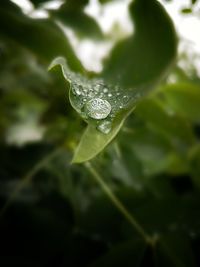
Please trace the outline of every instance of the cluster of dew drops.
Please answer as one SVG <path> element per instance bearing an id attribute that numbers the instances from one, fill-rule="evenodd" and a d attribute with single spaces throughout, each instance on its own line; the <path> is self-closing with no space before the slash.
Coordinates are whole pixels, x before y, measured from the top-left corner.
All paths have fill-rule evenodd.
<path id="1" fill-rule="evenodd" d="M 128 95 L 122 95 L 119 88 L 117 86 L 113 87 L 105 85 L 103 81 L 98 79 L 95 79 L 88 82 L 87 80 L 80 80 L 74 82 L 71 82 L 71 91 L 73 95 L 72 99 L 74 99 L 74 103 L 76 103 L 76 108 L 83 118 L 87 119 L 89 118 L 97 121 L 97 129 L 106 134 L 109 133 L 112 127 L 112 122 L 117 112 L 124 108 L 128 105 L 130 98 Z"/>
<path id="2" fill-rule="evenodd" d="M 70 96 L 71 102 L 73 106 L 80 115 L 86 120 L 90 119 L 95 120 L 95 122 L 99 131 L 107 135 L 111 130 L 113 121 L 117 113 L 122 109 L 126 109 L 133 99 L 131 93 L 125 93 L 117 86 L 106 85 L 102 79 L 93 79 L 89 80 L 85 77 L 80 74 L 75 73 L 71 71 L 67 67 L 67 74 L 65 68 L 65 78 L 70 82 L 71 86 Z"/>

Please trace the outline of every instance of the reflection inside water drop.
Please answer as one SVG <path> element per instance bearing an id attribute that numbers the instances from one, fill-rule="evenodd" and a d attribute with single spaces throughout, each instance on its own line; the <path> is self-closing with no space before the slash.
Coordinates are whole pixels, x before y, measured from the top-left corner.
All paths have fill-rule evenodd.
<path id="1" fill-rule="evenodd" d="M 98 130 L 105 134 L 108 134 L 111 130 L 111 122 L 109 121 L 104 121 L 100 123 L 97 128 Z"/>
<path id="2" fill-rule="evenodd" d="M 94 119 L 103 119 L 107 117 L 110 113 L 111 111 L 111 107 L 110 103 L 106 100 L 104 100 L 100 98 L 93 98 L 87 102 L 85 106 L 86 112 L 88 116 Z"/>

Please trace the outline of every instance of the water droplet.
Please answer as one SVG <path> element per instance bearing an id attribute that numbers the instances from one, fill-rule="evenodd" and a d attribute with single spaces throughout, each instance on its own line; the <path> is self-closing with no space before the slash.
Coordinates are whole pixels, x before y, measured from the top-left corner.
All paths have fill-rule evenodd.
<path id="1" fill-rule="evenodd" d="M 103 85 L 104 84 L 96 84 L 94 88 L 95 91 L 98 92 L 102 89 Z"/>
<path id="2" fill-rule="evenodd" d="M 72 92 L 75 96 L 76 95 L 80 96 L 82 93 L 83 88 L 82 87 L 81 85 L 74 83 L 73 85 L 72 83 L 71 89 L 72 87 Z"/>
<path id="3" fill-rule="evenodd" d="M 108 134 L 111 130 L 111 122 L 109 121 L 104 121 L 100 123 L 97 128 L 98 130 L 105 134 Z"/>
<path id="4" fill-rule="evenodd" d="M 130 98 L 126 95 L 124 96 L 123 97 L 122 101 L 125 106 L 128 102 L 130 100 L 128 99 Z"/>
<path id="5" fill-rule="evenodd" d="M 92 91 L 91 90 L 88 94 L 88 98 L 89 97 L 91 98 L 95 96 L 95 93 Z"/>
<path id="6" fill-rule="evenodd" d="M 110 103 L 106 100 L 102 100 L 101 98 L 96 98 L 89 100 L 86 104 L 86 111 L 89 117 L 96 119 L 103 119 L 107 117 L 110 113 L 111 111 L 111 107 Z"/>
<path id="7" fill-rule="evenodd" d="M 112 97 L 112 94 L 110 93 L 109 92 L 108 97 Z"/>
<path id="8" fill-rule="evenodd" d="M 103 90 L 104 93 L 107 93 L 108 91 L 107 87 L 106 89 L 105 87 Z"/>

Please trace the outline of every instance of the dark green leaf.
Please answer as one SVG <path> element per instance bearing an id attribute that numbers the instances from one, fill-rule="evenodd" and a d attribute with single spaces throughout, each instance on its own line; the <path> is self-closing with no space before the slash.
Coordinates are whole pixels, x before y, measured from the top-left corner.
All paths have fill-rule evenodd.
<path id="1" fill-rule="evenodd" d="M 193 5 L 197 3 L 198 0 L 191 0 L 191 2 Z"/>
<path id="2" fill-rule="evenodd" d="M 191 14 L 192 13 L 192 9 L 190 8 L 185 8 L 181 9 L 181 12 L 184 14 Z"/>
<path id="3" fill-rule="evenodd" d="M 71 0 L 67 0 L 65 1 L 67 6 L 68 6 L 68 8 L 72 9 L 76 10 L 74 9 L 78 10 L 82 9 L 84 6 L 88 4 L 89 0 L 75 0 L 77 1 Z"/>
<path id="4" fill-rule="evenodd" d="M 142 101 L 136 110 L 136 114 L 146 121 L 147 125 L 149 125 L 155 129 L 156 129 L 163 135 L 170 138 L 171 145 L 177 147 L 179 151 L 183 151 L 192 144 L 194 144 L 195 139 L 191 128 L 185 120 L 179 117 L 175 114 L 172 114 L 166 110 L 162 103 L 158 99 L 154 98 L 149 98 Z"/>
<path id="5" fill-rule="evenodd" d="M 57 54 L 62 55 L 68 58 L 68 62 L 71 67 L 77 70 L 81 70 L 82 69 L 81 65 L 79 61 L 76 57 L 67 39 L 64 34 L 60 29 L 55 23 L 48 19 L 33 19 L 26 16 L 13 4 L 10 4 L 4 7 L 0 7 L 0 17 L 1 31 L 0 35 L 19 43 L 23 46 L 32 51 L 39 57 L 44 60 L 48 62 L 52 60 Z"/>
<path id="6" fill-rule="evenodd" d="M 159 80 L 168 69 L 174 60 L 176 55 L 176 46 L 177 40 L 173 24 L 161 4 L 154 0 L 134 0 L 130 6 L 130 13 L 134 26 L 134 33 L 132 36 L 118 44 L 112 51 L 110 56 L 105 63 L 103 74 L 105 78 L 111 82 L 117 83 L 124 88 L 129 87 L 133 90 L 140 87 L 142 93 L 145 91 L 150 89 L 155 82 Z"/>
<path id="7" fill-rule="evenodd" d="M 190 172 L 195 183 L 200 190 L 200 147 L 199 145 L 195 147 L 194 148 L 190 156 Z"/>
<path id="8" fill-rule="evenodd" d="M 170 106 L 174 111 L 188 119 L 194 122 L 200 122 L 200 86 L 187 83 L 180 83 L 178 84 L 174 84 L 165 86 L 162 90 Z"/>
<path id="9" fill-rule="evenodd" d="M 35 7 L 41 6 L 40 5 L 45 3 L 50 1 L 48 0 L 30 0 L 33 4 Z"/>
<path id="10" fill-rule="evenodd" d="M 103 34 L 99 26 L 95 20 L 90 16 L 86 14 L 81 10 L 73 9 L 68 8 L 68 4 L 64 4 L 61 8 L 55 11 L 51 12 L 51 16 L 59 20 L 67 26 L 73 29 L 78 36 L 82 38 L 90 38 L 101 39 L 103 38 Z"/>

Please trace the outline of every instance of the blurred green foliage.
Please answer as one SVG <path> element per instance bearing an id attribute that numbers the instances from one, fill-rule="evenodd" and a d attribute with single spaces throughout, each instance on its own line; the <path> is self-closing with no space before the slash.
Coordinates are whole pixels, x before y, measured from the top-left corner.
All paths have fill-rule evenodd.
<path id="1" fill-rule="evenodd" d="M 176 58 L 177 38 L 171 19 L 160 4 L 155 0 L 135 0 L 130 3 L 130 12 L 135 31 L 132 35 L 116 44 L 104 62 L 103 71 L 98 74 L 87 71 L 72 48 L 70 42 L 56 21 L 59 21 L 76 33 L 80 41 L 89 39 L 99 43 L 106 39 L 97 21 L 83 11 L 88 1 L 66 1 L 56 10 L 47 10 L 49 17 L 44 19 L 30 17 L 11 1 L 3 0 L 0 6 L 0 150 L 0 235 L 1 239 L 0 266 L 56 266 L 60 267 L 71 266 L 129 266 L 188 267 L 200 265 L 200 217 L 199 213 L 200 201 L 200 79 L 193 63 L 185 54 Z M 119 86 L 124 94 L 129 89 L 141 92 L 141 97 L 123 112 L 117 113 L 113 132 L 107 135 L 99 132 L 91 120 L 86 131 L 82 136 L 86 124 L 69 103 L 70 82 L 65 82 L 60 72 L 48 72 L 47 68 L 53 59 L 58 56 L 66 58 L 70 69 L 85 76 L 88 82 L 92 79 L 101 77 L 107 83 Z M 111 201 L 96 182 L 99 178 L 109 191 L 122 203 L 136 223 L 136 228 L 119 209 L 119 205 Z M 70 164 L 75 151 L 83 161 L 91 159 L 89 164 Z M 30 0 L 35 8 L 44 8 L 46 0 Z M 184 58 L 191 72 L 180 67 L 179 60 Z M 137 226 L 138 225 L 148 238 L 144 238 Z M 108 1 L 101 0 L 101 4 L 106 5 Z M 192 7 L 199 1 L 191 1 Z"/>

